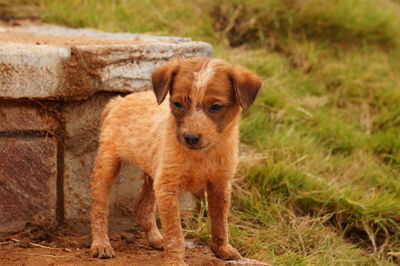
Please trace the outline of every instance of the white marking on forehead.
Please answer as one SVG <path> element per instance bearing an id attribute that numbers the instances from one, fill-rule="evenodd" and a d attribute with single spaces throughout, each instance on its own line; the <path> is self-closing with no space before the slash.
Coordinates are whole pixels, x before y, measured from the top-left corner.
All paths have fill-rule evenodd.
<path id="1" fill-rule="evenodd" d="M 197 97 L 195 98 L 202 98 L 204 95 L 205 90 L 207 86 L 214 76 L 216 72 L 216 65 L 221 62 L 223 61 L 219 59 L 210 59 L 200 70 L 199 72 L 193 72 L 194 77 L 193 86 L 193 91 Z"/>

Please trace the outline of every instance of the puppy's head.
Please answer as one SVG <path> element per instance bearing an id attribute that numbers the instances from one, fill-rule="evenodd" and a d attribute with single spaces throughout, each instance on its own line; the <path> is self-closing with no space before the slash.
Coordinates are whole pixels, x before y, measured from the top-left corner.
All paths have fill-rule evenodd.
<path id="1" fill-rule="evenodd" d="M 211 146 L 218 141 L 225 131 L 237 122 L 241 110 L 246 110 L 254 101 L 261 86 L 261 79 L 248 70 L 241 66 L 237 65 L 232 65 L 218 59 L 202 58 L 192 58 L 190 59 L 175 59 L 154 70 L 152 77 L 153 89 L 159 104 L 164 101 L 168 92 L 170 95 L 170 107 L 175 119 L 177 127 L 177 139 L 181 144 L 190 149 L 205 149 Z"/>

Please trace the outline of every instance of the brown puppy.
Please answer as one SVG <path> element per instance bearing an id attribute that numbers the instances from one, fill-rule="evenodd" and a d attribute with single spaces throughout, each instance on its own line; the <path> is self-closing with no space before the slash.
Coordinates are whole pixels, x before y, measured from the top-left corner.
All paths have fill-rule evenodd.
<path id="1" fill-rule="evenodd" d="M 240 259 L 240 253 L 228 243 L 228 214 L 230 206 L 231 188 L 231 180 L 235 173 L 238 160 L 238 123 L 241 110 L 245 110 L 253 103 L 261 85 L 261 80 L 250 71 L 238 65 L 232 65 L 218 59 L 202 58 L 173 60 L 155 70 L 152 75 L 154 94 L 150 92 L 133 93 L 123 98 L 118 96 L 108 104 L 103 113 L 103 120 L 100 136 L 100 145 L 94 168 L 92 179 L 92 201 L 91 221 L 92 239 L 91 252 L 94 257 L 104 258 L 115 257 L 107 235 L 108 198 L 114 177 L 118 174 L 121 160 L 127 160 L 141 168 L 145 174 L 144 186 L 136 207 L 138 221 L 147 234 L 148 240 L 153 247 L 160 248 L 164 247 L 165 260 L 168 265 L 184 265 L 184 254 L 185 248 L 178 203 L 178 195 L 184 191 L 196 191 L 206 188 L 211 223 L 212 243 L 211 249 L 217 257 L 224 259 Z M 157 228 L 155 218 L 156 202 L 159 208 L 163 234 L 163 238 Z M 170 98 L 164 102 L 169 92 Z"/>

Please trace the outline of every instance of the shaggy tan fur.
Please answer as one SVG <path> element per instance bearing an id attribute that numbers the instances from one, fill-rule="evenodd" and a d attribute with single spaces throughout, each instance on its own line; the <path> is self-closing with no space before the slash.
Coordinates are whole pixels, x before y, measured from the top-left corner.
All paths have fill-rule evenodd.
<path id="1" fill-rule="evenodd" d="M 165 262 L 169 265 L 186 265 L 184 261 L 185 248 L 179 209 L 178 198 L 183 191 L 191 191 L 206 190 L 211 221 L 212 249 L 216 256 L 223 259 L 240 259 L 240 254 L 228 243 L 228 214 L 230 206 L 231 188 L 231 180 L 235 173 L 238 160 L 238 123 L 241 110 L 247 109 L 253 102 L 261 85 L 261 80 L 250 71 L 238 65 L 232 65 L 218 59 L 202 58 L 173 60 L 155 70 L 152 75 L 152 79 L 154 92 L 141 92 L 113 99 L 104 110 L 100 138 L 100 145 L 94 168 L 92 179 L 92 201 L 91 221 L 92 239 L 91 252 L 94 257 L 107 258 L 115 256 L 108 238 L 108 199 L 113 180 L 119 171 L 121 159 L 129 161 L 143 170 L 145 182 L 136 207 L 138 221 L 145 231 L 151 245 L 156 248 L 164 248 Z M 158 230 L 155 219 L 156 202 L 159 208 L 163 237 Z"/>

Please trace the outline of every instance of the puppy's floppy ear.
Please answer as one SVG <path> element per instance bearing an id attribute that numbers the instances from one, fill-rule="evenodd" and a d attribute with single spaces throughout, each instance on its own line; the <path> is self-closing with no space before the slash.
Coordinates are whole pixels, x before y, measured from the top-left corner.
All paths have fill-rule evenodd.
<path id="1" fill-rule="evenodd" d="M 254 101 L 257 95 L 262 84 L 261 78 L 257 76 L 252 72 L 245 68 L 239 65 L 232 65 L 230 72 L 230 78 L 235 92 L 236 98 L 243 110 L 246 110 Z"/>
<path id="2" fill-rule="evenodd" d="M 155 94 L 158 104 L 162 103 L 165 98 L 167 94 L 170 90 L 172 86 L 174 78 L 178 70 L 179 66 L 179 59 L 175 59 L 175 60 L 170 61 L 163 65 L 155 69 L 152 74 L 152 80 L 153 90 Z"/>

